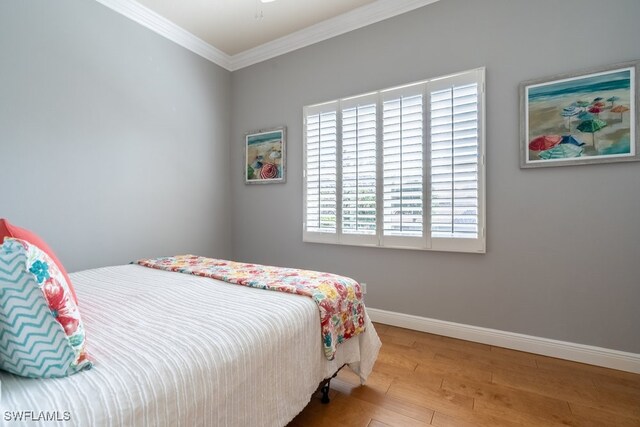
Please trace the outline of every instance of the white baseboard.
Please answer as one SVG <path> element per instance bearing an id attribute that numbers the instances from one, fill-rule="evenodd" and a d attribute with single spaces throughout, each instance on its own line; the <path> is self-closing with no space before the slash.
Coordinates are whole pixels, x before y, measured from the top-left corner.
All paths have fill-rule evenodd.
<path id="1" fill-rule="evenodd" d="M 516 333 L 444 321 L 372 308 L 367 308 L 367 312 L 372 321 L 384 324 L 466 340 L 558 358 L 636 373 L 640 373 L 640 354 L 625 352 L 592 346 L 532 336 Z"/>

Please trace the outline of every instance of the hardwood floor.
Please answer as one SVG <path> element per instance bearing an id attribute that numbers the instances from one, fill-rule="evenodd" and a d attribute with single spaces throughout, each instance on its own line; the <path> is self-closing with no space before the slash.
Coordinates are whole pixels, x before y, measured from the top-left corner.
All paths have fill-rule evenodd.
<path id="1" fill-rule="evenodd" d="M 357 376 L 345 367 L 331 383 L 331 403 L 323 406 L 317 397 L 290 423 L 290 427 L 331 426 L 437 426 L 441 427 L 494 426 L 613 426 L 617 427 L 640 426 L 640 375 L 531 354 L 384 325 L 375 324 L 383 345 L 374 369 L 365 386 L 360 386 Z"/>

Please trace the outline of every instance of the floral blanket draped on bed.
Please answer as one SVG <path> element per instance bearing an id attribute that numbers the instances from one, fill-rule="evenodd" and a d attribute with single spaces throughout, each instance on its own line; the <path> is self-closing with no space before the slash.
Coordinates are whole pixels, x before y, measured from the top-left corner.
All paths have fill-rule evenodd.
<path id="1" fill-rule="evenodd" d="M 353 279 L 333 274 L 304 270 L 260 265 L 221 260 L 190 255 L 138 260 L 134 263 L 147 267 L 207 277 L 235 284 L 307 296 L 315 301 L 319 309 L 324 353 L 329 360 L 333 360 L 338 344 L 364 331 L 364 307 L 360 284 Z"/>

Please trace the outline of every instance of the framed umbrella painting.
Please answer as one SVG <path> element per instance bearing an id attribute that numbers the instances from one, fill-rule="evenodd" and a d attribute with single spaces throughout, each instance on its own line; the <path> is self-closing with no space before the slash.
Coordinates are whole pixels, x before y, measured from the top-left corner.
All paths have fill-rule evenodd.
<path id="1" fill-rule="evenodd" d="M 286 173 L 285 167 L 286 165 L 286 127 L 278 127 L 280 128 L 267 129 L 245 134 L 245 164 L 244 168 L 245 172 L 245 184 L 285 183 Z"/>
<path id="2" fill-rule="evenodd" d="M 640 160 L 639 128 L 637 119 L 637 110 L 640 99 L 638 93 L 640 60 L 585 71 L 523 82 L 520 86 L 520 131 L 521 137 L 520 164 L 521 168 L 591 164 Z"/>

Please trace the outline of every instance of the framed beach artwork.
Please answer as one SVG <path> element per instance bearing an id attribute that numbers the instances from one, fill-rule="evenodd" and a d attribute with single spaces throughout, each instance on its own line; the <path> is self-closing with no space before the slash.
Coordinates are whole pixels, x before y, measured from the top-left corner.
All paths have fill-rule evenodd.
<path id="1" fill-rule="evenodd" d="M 640 60 L 580 72 L 524 82 L 520 84 L 521 134 L 520 166 L 524 168 L 589 164 L 640 160 L 639 130 L 636 110 L 640 101 L 638 90 Z"/>
<path id="2" fill-rule="evenodd" d="M 284 183 L 286 176 L 286 127 L 275 128 L 257 131 L 245 134 L 245 184 L 252 184 Z"/>

